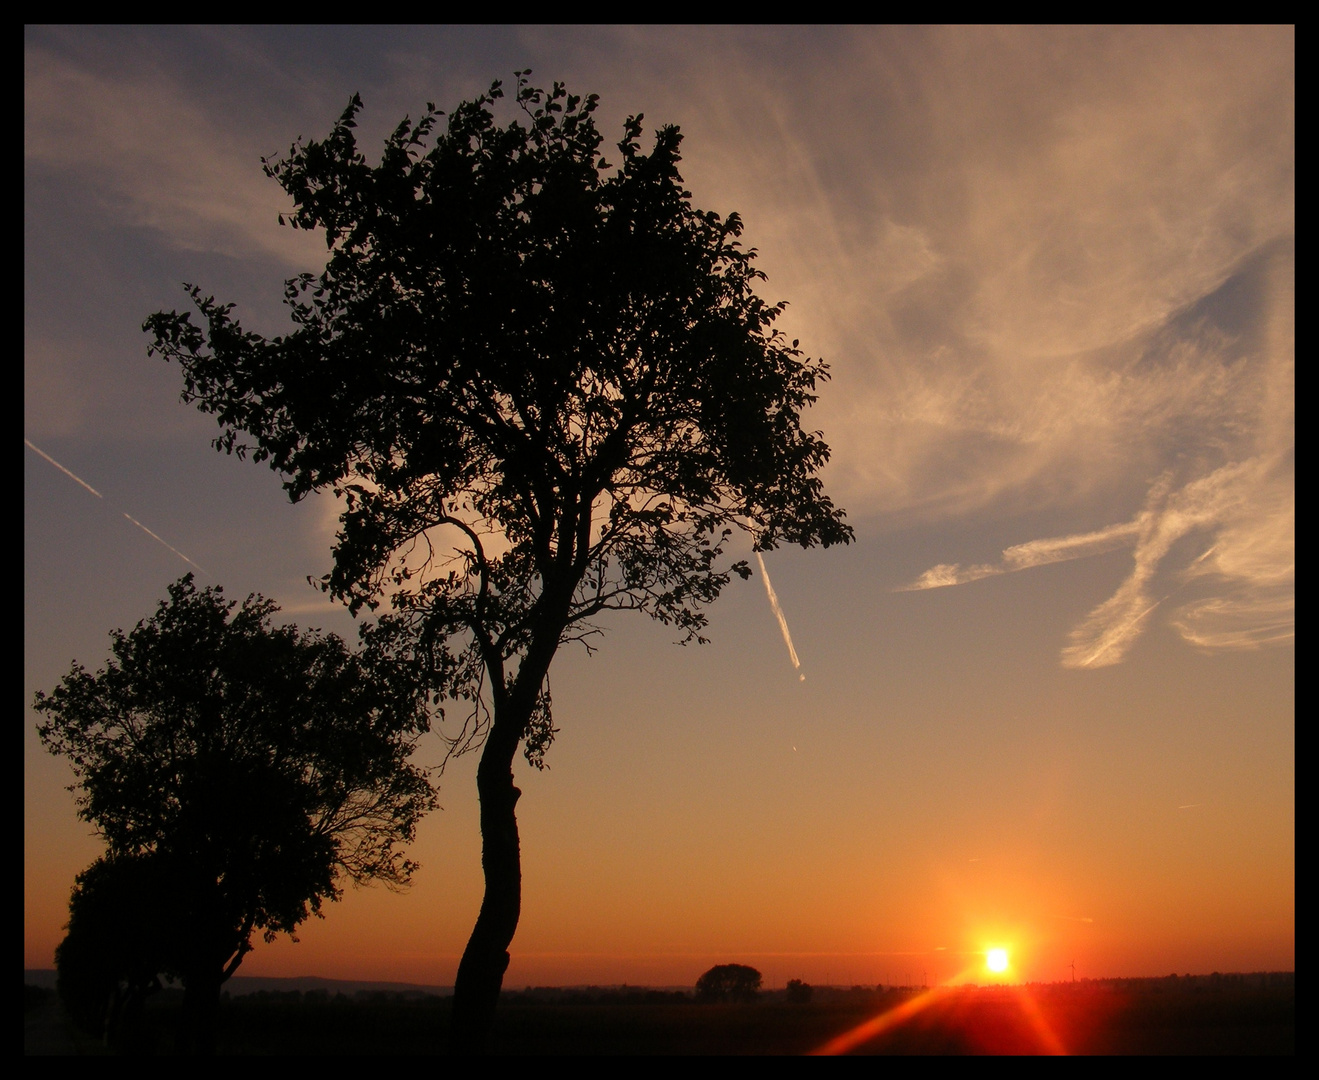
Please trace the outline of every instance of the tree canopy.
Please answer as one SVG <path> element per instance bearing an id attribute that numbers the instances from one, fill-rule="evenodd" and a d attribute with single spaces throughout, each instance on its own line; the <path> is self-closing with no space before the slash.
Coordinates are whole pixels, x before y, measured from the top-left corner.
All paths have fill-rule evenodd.
<path id="1" fill-rule="evenodd" d="M 325 587 L 354 607 L 378 604 L 390 591 L 397 606 L 423 614 L 436 643 L 463 635 L 469 647 L 447 658 L 445 691 L 467 690 L 523 652 L 537 617 L 553 608 L 555 622 L 574 627 L 609 608 L 640 608 L 696 638 L 706 623 L 701 610 L 745 564 L 717 565 L 732 528 L 750 527 L 757 548 L 846 541 L 851 535 L 815 475 L 829 454 L 820 436 L 802 430 L 799 417 L 828 371 L 772 327 L 782 309 L 756 295 L 755 251 L 741 247 L 742 220 L 694 209 L 678 173 L 680 134 L 662 126 L 650 154 L 640 152 L 641 116 L 628 118 L 615 165 L 605 160 L 592 116 L 597 99 L 537 91 L 519 79 L 517 98 L 531 122 L 499 127 L 492 108 L 501 88 L 457 108 L 426 150 L 441 113 L 433 109 L 392 132 L 378 166 L 369 166 L 353 135 L 361 101 L 356 95 L 327 140 L 299 145 L 265 168 L 293 198 L 292 227 L 323 230 L 331 254 L 323 274 L 293 278 L 285 291 L 295 330 L 270 340 L 241 329 L 228 306 L 191 290 L 207 327 L 176 311 L 148 319 L 154 349 L 183 366 L 186 398 L 217 417 L 224 431 L 217 445 L 270 462 L 293 498 L 330 488 L 347 500 Z M 461 533 L 459 562 L 436 562 L 440 525 Z"/>
<path id="2" fill-rule="evenodd" d="M 762 978 L 761 972 L 750 966 L 738 964 L 715 965 L 700 976 L 695 986 L 697 999 L 701 1001 L 753 1001 L 761 988 Z"/>
<path id="3" fill-rule="evenodd" d="M 94 676 L 77 663 L 52 694 L 37 693 L 34 707 L 48 718 L 37 730 L 47 749 L 71 762 L 79 816 L 96 826 L 109 856 L 81 877 L 70 927 L 71 948 L 104 950 L 98 935 L 78 928 L 102 926 L 136 888 L 151 889 L 142 909 L 169 908 L 171 918 L 158 923 L 161 933 L 177 936 L 143 961 L 183 978 L 188 987 L 217 988 L 239 965 L 256 931 L 272 941 L 340 895 L 342 878 L 404 886 L 416 868 L 397 847 L 412 839 L 418 819 L 435 804 L 427 774 L 408 761 L 416 739 L 429 724 L 423 697 L 403 670 L 368 651 L 354 653 L 337 637 L 270 623 L 277 606 L 260 596 L 226 602 L 219 587 L 197 591 L 190 574 L 169 587 L 169 600 L 128 633 L 112 632 L 112 660 Z M 125 924 L 124 942 L 136 940 Z"/>
<path id="4" fill-rule="evenodd" d="M 362 102 L 355 94 L 327 139 L 299 143 L 264 167 L 293 200 L 289 226 L 323 232 L 329 252 L 324 272 L 291 278 L 284 291 L 293 329 L 270 339 L 242 328 L 228 305 L 189 287 L 201 324 L 188 312 L 160 312 L 145 322 L 153 351 L 182 366 L 185 399 L 217 417 L 217 448 L 269 463 L 293 499 L 328 489 L 345 500 L 331 566 L 319 583 L 356 612 L 389 602 L 380 631 L 427 667 L 436 701 L 463 700 L 466 721 L 450 749 L 483 748 L 479 776 L 487 894 L 469 953 L 483 940 L 482 991 L 492 1010 L 521 903 L 511 762 L 519 747 L 539 767 L 555 732 L 546 677 L 559 645 L 597 633 L 594 618 L 609 610 L 638 610 L 676 628 L 682 641 L 704 641 L 705 608 L 748 563 L 724 558 L 729 539 L 742 530 L 755 550 L 847 542 L 853 535 L 818 479 L 829 448 L 800 422 L 828 371 L 773 326 L 786 305 L 761 299 L 754 250 L 741 246 L 742 219 L 696 209 L 679 173 L 680 131 L 659 127 L 649 154 L 641 149 L 642 115 L 631 116 L 607 161 L 594 117 L 598 98 L 537 89 L 519 71 L 512 120 L 498 120 L 501 84 L 446 115 L 433 107 L 392 131 L 375 166 L 358 149 L 355 130 Z M 455 1010 L 462 1009 L 472 968 L 460 967 Z"/>
<path id="5" fill-rule="evenodd" d="M 71 895 L 68 931 L 55 953 L 58 992 L 70 1017 L 81 1029 L 104 1039 L 109 1046 L 122 1047 L 136 1035 L 135 1022 L 145 995 L 160 986 L 159 976 L 181 976 L 183 969 L 182 954 L 189 928 L 185 925 L 187 904 L 163 856 L 153 853 L 99 858 L 78 876 Z"/>

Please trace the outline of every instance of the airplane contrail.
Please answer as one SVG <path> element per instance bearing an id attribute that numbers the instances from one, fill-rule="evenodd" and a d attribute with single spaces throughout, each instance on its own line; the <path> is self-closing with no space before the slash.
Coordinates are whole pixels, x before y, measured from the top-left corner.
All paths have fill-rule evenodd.
<path id="1" fill-rule="evenodd" d="M 102 494 L 71 471 L 42 450 L 25 437 L 25 445 L 99 499 L 105 500 Z M 126 512 L 120 511 L 122 516 L 149 536 L 203 574 L 208 573 L 187 556 Z"/>
<path id="2" fill-rule="evenodd" d="M 103 495 L 39 448 L 25 437 L 24 444 L 98 498 L 104 499 Z"/>
<path id="3" fill-rule="evenodd" d="M 207 573 L 200 566 L 147 527 L 127 513 L 121 511 L 124 517 L 152 538 L 160 543 L 172 552 L 204 574 Z"/>
<path id="4" fill-rule="evenodd" d="M 799 672 L 799 680 L 805 682 L 805 675 L 800 672 L 801 665 L 793 644 L 787 622 L 772 585 L 760 552 L 756 551 L 756 555 L 759 567 L 763 577 L 768 598 L 774 613 L 777 619 L 794 668 Z"/>

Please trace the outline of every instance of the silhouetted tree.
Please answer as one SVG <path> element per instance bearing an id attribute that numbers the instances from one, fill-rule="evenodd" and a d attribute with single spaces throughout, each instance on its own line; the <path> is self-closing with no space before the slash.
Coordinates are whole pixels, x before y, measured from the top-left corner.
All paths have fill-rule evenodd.
<path id="1" fill-rule="evenodd" d="M 792 979 L 786 983 L 786 1000 L 793 1004 L 804 1004 L 809 1003 L 813 996 L 813 988 L 810 984 L 798 979 Z"/>
<path id="2" fill-rule="evenodd" d="M 753 967 L 737 964 L 726 964 L 713 967 L 700 976 L 695 987 L 697 1000 L 706 1002 L 721 1001 L 754 1001 L 762 983 L 762 974 Z"/>
<path id="3" fill-rule="evenodd" d="M 153 853 L 99 859 L 78 876 L 71 896 L 68 932 L 56 950 L 57 990 L 69 1015 L 79 1027 L 117 1049 L 132 1048 L 145 996 L 159 987 L 160 974 L 175 975 L 180 970 L 173 953 L 183 939 L 177 924 L 183 905 L 161 856 Z"/>
<path id="4" fill-rule="evenodd" d="M 457 1050 L 480 1047 L 493 1016 L 520 910 L 520 862 L 512 764 L 519 747 L 538 769 L 554 734 L 547 673 L 559 645 L 599 632 L 590 620 L 608 610 L 641 610 L 700 642 L 706 606 L 747 563 L 720 561 L 735 529 L 747 532 L 755 549 L 848 542 L 852 533 L 817 479 L 829 448 L 799 423 L 827 369 L 772 327 L 782 308 L 757 297 L 754 252 L 740 246 L 741 220 L 694 209 L 678 172 L 680 135 L 676 127 L 659 128 L 650 154 L 641 152 L 642 116 L 627 119 L 615 164 L 604 160 L 593 116 L 597 100 L 533 88 L 519 71 L 516 98 L 522 117 L 500 127 L 494 115 L 501 84 L 443 117 L 432 105 L 416 124 L 404 118 L 372 167 L 356 147 L 356 94 L 327 139 L 299 144 L 265 169 L 293 199 L 292 227 L 324 230 L 329 252 L 326 269 L 286 283 L 293 331 L 270 340 L 241 329 L 229 306 L 190 289 L 205 326 L 175 311 L 147 319 L 153 350 L 182 365 L 186 399 L 218 417 L 216 448 L 270 462 L 293 500 L 327 488 L 346 500 L 324 588 L 356 612 L 390 599 L 397 640 L 430 665 L 435 699 L 464 700 L 472 707 L 450 753 L 483 747 L 478 772 L 486 893 L 457 974 L 453 1016 Z"/>
<path id="5" fill-rule="evenodd" d="M 258 596 L 227 603 L 218 587 L 198 592 L 190 574 L 169 588 L 169 601 L 129 633 L 112 632 L 112 660 L 93 676 L 77 664 L 49 696 L 38 692 L 34 707 L 49 718 L 37 730 L 49 751 L 67 758 L 76 773 L 79 815 L 96 826 L 109 852 L 78 879 L 60 968 L 92 972 L 86 986 L 108 977 L 135 985 L 160 971 L 180 975 L 186 987 L 181 1047 L 209 1053 L 221 985 L 238 968 L 256 931 L 273 941 L 341 894 L 340 877 L 404 886 L 416 867 L 395 848 L 413 837 L 418 819 L 435 803 L 426 773 L 408 763 L 416 736 L 429 727 L 425 697 L 407 671 L 372 648 L 354 653 L 337 637 L 270 625 L 277 606 Z"/>

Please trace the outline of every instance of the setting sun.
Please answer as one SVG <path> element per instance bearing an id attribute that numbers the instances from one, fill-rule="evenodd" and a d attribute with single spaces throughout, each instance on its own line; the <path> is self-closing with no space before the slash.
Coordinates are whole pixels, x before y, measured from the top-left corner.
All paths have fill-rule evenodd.
<path id="1" fill-rule="evenodd" d="M 1008 954 L 1006 949 L 1000 948 L 993 948 L 988 951 L 986 960 L 989 970 L 995 973 L 1002 973 L 1006 971 L 1008 967 Z"/>

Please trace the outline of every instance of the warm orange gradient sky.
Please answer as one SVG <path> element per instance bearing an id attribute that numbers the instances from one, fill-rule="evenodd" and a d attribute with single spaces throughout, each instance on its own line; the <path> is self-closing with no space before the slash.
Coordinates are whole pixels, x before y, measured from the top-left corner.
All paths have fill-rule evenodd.
<path id="1" fill-rule="evenodd" d="M 846 550 L 773 552 L 765 561 L 802 667 L 795 670 L 761 582 L 735 583 L 711 612 L 711 646 L 679 649 L 660 625 L 617 618 L 596 657 L 565 649 L 551 673 L 559 734 L 545 774 L 519 770 L 525 904 L 506 985 L 584 983 L 688 984 L 714 962 L 753 963 L 769 982 L 935 982 L 983 972 L 986 949 L 1008 947 L 1015 980 L 1146 974 L 1294 968 L 1294 30 L 1290 28 L 738 28 L 186 29 L 29 27 L 25 34 L 25 437 L 98 494 L 25 447 L 25 966 L 51 967 L 74 877 L 100 850 L 74 812 L 67 766 L 41 751 L 30 702 L 78 662 L 101 666 L 111 631 L 149 615 L 191 559 L 235 598 L 262 591 L 293 621 L 353 635 L 352 622 L 304 583 L 325 571 L 336 511 L 328 499 L 289 507 L 272 473 L 209 450 L 214 424 L 179 402 L 179 372 L 145 356 L 144 316 L 183 304 L 182 280 L 234 301 L 255 329 L 278 332 L 283 278 L 318 267 L 322 242 L 276 225 L 283 197 L 259 166 L 298 136 L 322 137 L 355 90 L 366 104 L 358 134 L 368 153 L 404 114 L 470 97 L 519 68 L 602 98 L 599 120 L 610 142 L 629 112 L 684 129 L 684 176 L 699 207 L 742 213 L 772 299 L 791 302 L 782 328 L 834 368 L 808 421 L 835 449 L 825 480 L 859 538 Z M 240 972 L 450 984 L 481 897 L 473 760 L 452 765 L 412 853 L 424 866 L 410 893 L 354 889 L 292 941 L 256 945 Z"/>

